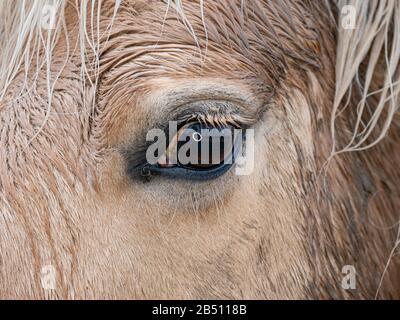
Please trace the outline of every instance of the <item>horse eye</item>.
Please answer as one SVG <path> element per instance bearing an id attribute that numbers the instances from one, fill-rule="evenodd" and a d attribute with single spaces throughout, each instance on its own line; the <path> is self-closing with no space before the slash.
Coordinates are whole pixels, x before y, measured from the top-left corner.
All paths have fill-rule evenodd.
<path id="1" fill-rule="evenodd" d="M 171 177 L 195 180 L 207 180 L 219 177 L 230 169 L 234 163 L 235 145 L 235 131 L 233 126 L 214 126 L 209 124 L 197 122 L 193 122 L 182 126 L 171 140 L 165 153 L 159 157 L 157 165 L 147 166 L 146 169 L 153 173 L 163 174 Z"/>

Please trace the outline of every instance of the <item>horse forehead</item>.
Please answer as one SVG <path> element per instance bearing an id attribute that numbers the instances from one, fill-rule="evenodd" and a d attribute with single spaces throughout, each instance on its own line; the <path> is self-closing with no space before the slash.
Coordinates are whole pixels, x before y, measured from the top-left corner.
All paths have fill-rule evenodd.
<path id="1" fill-rule="evenodd" d="M 283 1 L 281 5 L 257 0 L 249 2 L 222 0 L 204 3 L 193 1 L 186 2 L 182 7 L 169 5 L 161 1 L 126 1 L 121 8 L 110 33 L 103 41 L 101 52 L 101 71 L 105 73 L 104 81 L 114 85 L 121 79 L 133 78 L 139 81 L 146 78 L 168 76 L 189 76 L 206 75 L 244 78 L 242 76 L 255 75 L 269 83 L 276 84 L 284 75 L 288 68 L 288 61 L 292 60 L 306 66 L 318 64 L 318 45 L 312 40 L 317 38 L 311 23 L 307 30 L 301 9 L 305 9 L 301 4 L 285 13 L 285 8 L 293 6 L 290 2 Z M 296 23 L 302 29 L 303 35 L 299 36 L 293 27 Z M 289 15 L 297 15 L 297 19 L 282 20 Z M 273 19 L 279 19 L 279 25 L 273 22 Z M 287 29 L 282 23 L 287 23 Z M 300 58 L 299 52 L 304 53 Z"/>

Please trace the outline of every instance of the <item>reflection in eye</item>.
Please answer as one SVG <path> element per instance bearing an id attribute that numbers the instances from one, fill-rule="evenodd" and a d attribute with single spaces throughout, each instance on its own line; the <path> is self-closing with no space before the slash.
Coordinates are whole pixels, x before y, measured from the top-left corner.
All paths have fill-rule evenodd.
<path id="1" fill-rule="evenodd" d="M 182 178 L 196 180 L 207 180 L 219 177 L 230 169 L 234 162 L 235 158 L 235 151 L 239 149 L 238 143 L 242 142 L 241 135 L 239 139 L 237 130 L 233 127 L 228 125 L 224 126 L 213 126 L 203 122 L 192 122 L 181 127 L 176 134 L 171 140 L 165 153 L 160 156 L 156 165 L 146 165 L 144 174 L 158 173 L 177 178 Z"/>

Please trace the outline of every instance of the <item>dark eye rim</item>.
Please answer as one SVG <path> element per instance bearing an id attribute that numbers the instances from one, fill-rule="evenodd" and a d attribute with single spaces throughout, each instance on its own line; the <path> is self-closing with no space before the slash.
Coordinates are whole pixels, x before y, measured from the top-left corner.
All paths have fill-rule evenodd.
<path id="1" fill-rule="evenodd" d="M 182 166 L 178 165 L 171 167 L 162 167 L 158 165 L 152 165 L 148 164 L 144 167 L 142 171 L 142 175 L 145 176 L 162 175 L 170 178 L 179 179 L 191 180 L 198 181 L 206 181 L 215 179 L 223 175 L 230 170 L 234 163 L 222 163 L 211 168 L 207 169 L 199 169 L 189 168 Z"/>

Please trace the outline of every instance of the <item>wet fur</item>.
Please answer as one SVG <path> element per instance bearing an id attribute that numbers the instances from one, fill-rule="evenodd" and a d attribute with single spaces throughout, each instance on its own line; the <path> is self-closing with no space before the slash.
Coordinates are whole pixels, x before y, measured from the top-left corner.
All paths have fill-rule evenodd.
<path id="1" fill-rule="evenodd" d="M 332 18 L 336 13 L 332 7 L 318 1 L 250 1 L 242 8 L 240 2 L 222 1 L 205 2 L 203 22 L 198 2 L 186 2 L 185 15 L 197 37 L 198 44 L 175 10 L 170 10 L 164 21 L 165 4 L 158 1 L 124 1 L 106 43 L 104 38 L 100 58 L 100 79 L 96 95 L 81 87 L 79 53 L 73 54 L 56 85 L 51 113 L 40 134 L 26 147 L 47 113 L 45 82 L 42 78 L 33 81 L 34 89 L 15 100 L 24 75 L 17 77 L 0 106 L 0 256 L 0 298 L 212 298 L 374 298 L 389 255 L 396 240 L 399 202 L 399 123 L 397 118 L 388 137 L 373 149 L 340 155 L 332 160 L 327 171 L 320 172 L 331 151 L 332 139 L 329 125 L 335 88 L 336 21 Z M 160 101 L 175 88 L 184 88 L 182 97 L 174 92 L 172 99 L 177 102 L 209 83 L 215 83 L 214 89 L 205 89 L 201 97 L 216 96 L 240 87 L 243 108 L 256 129 L 256 166 L 254 174 L 247 177 L 228 176 L 204 186 L 182 183 L 171 188 L 168 181 L 144 184 L 128 179 L 121 150 L 130 145 L 167 111 Z M 399 260 L 393 257 L 378 297 L 398 298 L 400 293 Z M 57 271 L 57 290 L 45 292 L 40 286 L 41 266 L 53 264 Z M 357 272 L 357 289 L 346 291 L 341 286 L 343 265 L 355 265 Z M 352 114 L 349 110 L 340 120 L 343 127 L 337 138 L 347 142 Z M 53 72 L 61 67 L 66 43 L 60 39 L 54 54 Z M 113 5 L 106 0 L 101 22 L 103 30 L 110 22 Z M 66 12 L 71 41 L 74 45 L 74 8 L 70 5 Z M 353 104 L 359 98 L 354 91 Z"/>

